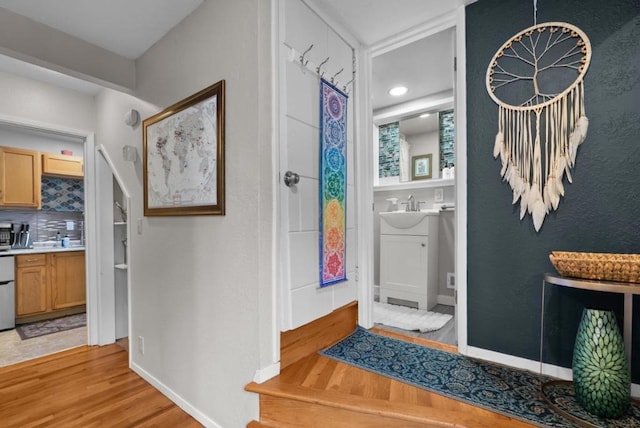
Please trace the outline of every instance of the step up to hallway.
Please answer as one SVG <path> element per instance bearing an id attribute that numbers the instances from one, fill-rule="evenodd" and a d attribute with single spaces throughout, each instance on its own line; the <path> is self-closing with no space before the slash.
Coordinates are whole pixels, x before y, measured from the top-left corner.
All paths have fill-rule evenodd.
<path id="1" fill-rule="evenodd" d="M 529 425 L 489 411 L 444 397 L 433 393 L 317 355 L 308 356 L 287 368 L 277 377 L 262 384 L 250 383 L 245 390 L 260 394 L 260 425 L 252 426 L 279 427 L 407 427 L 529 427 Z"/>
<path id="2" fill-rule="evenodd" d="M 278 376 L 261 384 L 251 383 L 246 386 L 246 390 L 260 395 L 260 420 L 248 423 L 250 428 L 315 427 L 330 428 L 457 427 L 518 428 L 532 425 L 477 407 L 319 355 L 317 351 L 339 341 L 353 332 L 357 324 L 357 302 L 344 306 L 321 318 L 301 327 L 281 334 L 281 371 Z M 420 343 L 455 352 L 449 345 Z M 380 334 L 397 336 L 391 332 L 376 330 Z M 403 337 L 407 340 L 418 341 L 425 339 Z"/>

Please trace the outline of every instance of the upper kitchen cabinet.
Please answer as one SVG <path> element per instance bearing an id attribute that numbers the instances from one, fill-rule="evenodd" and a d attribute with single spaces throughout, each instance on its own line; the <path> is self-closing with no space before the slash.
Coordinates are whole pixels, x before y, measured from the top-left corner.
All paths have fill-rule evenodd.
<path id="1" fill-rule="evenodd" d="M 10 147 L 0 147 L 0 207 L 10 207 L 33 208 L 39 209 L 41 206 L 41 171 L 40 152 Z"/>
<path id="2" fill-rule="evenodd" d="M 60 155 L 49 153 L 42 153 L 42 171 L 43 175 L 66 178 L 83 178 L 83 158 L 74 156 L 64 155 Z"/>

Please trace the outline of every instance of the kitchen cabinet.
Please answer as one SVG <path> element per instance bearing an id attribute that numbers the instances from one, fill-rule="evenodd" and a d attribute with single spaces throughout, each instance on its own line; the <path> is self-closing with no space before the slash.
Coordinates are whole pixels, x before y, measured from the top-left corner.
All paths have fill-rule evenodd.
<path id="1" fill-rule="evenodd" d="M 9 147 L 0 147 L 0 206 L 4 207 L 41 208 L 41 170 L 40 153 L 35 151 Z"/>
<path id="2" fill-rule="evenodd" d="M 85 304 L 86 298 L 85 263 L 84 251 L 77 252 L 65 252 L 48 254 L 50 277 L 51 299 L 51 309 L 54 310 L 62 309 Z"/>
<path id="3" fill-rule="evenodd" d="M 43 254 L 16 255 L 16 275 L 15 279 L 16 287 L 16 317 L 46 312 L 49 308 L 49 303 L 47 280 L 46 254 Z"/>
<path id="4" fill-rule="evenodd" d="M 18 324 L 31 321 L 35 315 L 38 320 L 57 317 L 69 313 L 80 312 L 86 303 L 85 251 L 63 251 L 63 252 L 16 255 L 16 274 L 15 278 L 16 294 L 16 320 Z"/>
<path id="5" fill-rule="evenodd" d="M 49 153 L 42 153 L 42 174 L 50 176 L 68 178 L 83 178 L 83 158 L 74 156 L 53 154 Z"/>

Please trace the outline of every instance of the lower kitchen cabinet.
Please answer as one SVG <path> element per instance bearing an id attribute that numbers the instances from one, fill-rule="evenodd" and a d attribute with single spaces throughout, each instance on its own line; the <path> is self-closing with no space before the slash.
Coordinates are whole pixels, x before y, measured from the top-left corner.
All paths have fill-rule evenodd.
<path id="1" fill-rule="evenodd" d="M 48 295 L 49 290 L 47 280 L 46 254 L 29 254 L 16 256 L 16 274 L 15 278 L 16 286 L 16 315 L 17 317 L 45 312 L 49 309 L 49 303 L 50 299 Z"/>
<path id="2" fill-rule="evenodd" d="M 35 315 L 39 319 L 54 318 L 69 310 L 76 308 L 83 308 L 86 302 L 85 262 L 84 251 L 73 251 L 71 252 L 41 253 L 16 256 L 16 318 L 17 323 L 30 321 Z"/>
<path id="3" fill-rule="evenodd" d="M 86 300 L 85 263 L 84 251 L 79 252 L 65 252 L 48 254 L 50 274 L 51 298 L 51 304 L 52 310 L 62 309 L 85 304 Z"/>

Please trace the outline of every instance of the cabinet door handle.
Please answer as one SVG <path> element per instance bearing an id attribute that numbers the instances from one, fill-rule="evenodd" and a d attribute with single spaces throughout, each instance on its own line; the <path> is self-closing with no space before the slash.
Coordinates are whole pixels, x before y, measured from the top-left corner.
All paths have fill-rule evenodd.
<path id="1" fill-rule="evenodd" d="M 426 247 L 426 244 L 425 243 L 421 243 L 422 248 L 423 247 Z"/>

